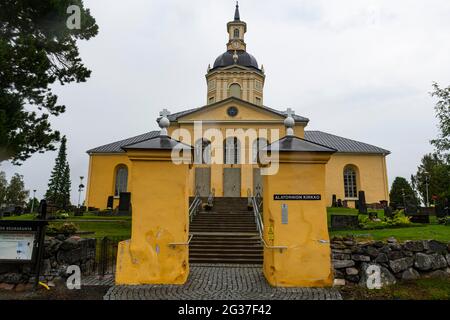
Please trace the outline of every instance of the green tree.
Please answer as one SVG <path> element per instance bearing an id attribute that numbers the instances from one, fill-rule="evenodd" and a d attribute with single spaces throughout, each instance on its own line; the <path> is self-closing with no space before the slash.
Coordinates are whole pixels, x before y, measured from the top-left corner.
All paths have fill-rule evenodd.
<path id="1" fill-rule="evenodd" d="M 450 86 L 446 88 L 441 88 L 437 83 L 433 83 L 433 91 L 430 95 L 438 99 L 435 108 L 436 116 L 439 122 L 438 126 L 440 131 L 438 137 L 430 142 L 435 146 L 438 153 L 446 158 L 447 163 L 450 163 Z"/>
<path id="2" fill-rule="evenodd" d="M 25 206 L 27 199 L 29 195 L 29 191 L 25 189 L 25 185 L 23 180 L 23 176 L 16 173 L 11 179 L 7 188 L 6 195 L 6 204 L 10 205 L 19 206 Z"/>
<path id="3" fill-rule="evenodd" d="M 391 205 L 396 206 L 404 206 L 404 201 L 403 192 L 405 196 L 405 201 L 407 204 L 410 203 L 417 205 L 417 198 L 415 192 L 410 184 L 405 178 L 401 177 L 396 177 L 393 182 L 389 196 Z"/>
<path id="4" fill-rule="evenodd" d="M 5 172 L 1 171 L 0 174 L 0 208 L 4 203 L 5 205 L 6 196 L 8 185 Z"/>
<path id="5" fill-rule="evenodd" d="M 32 213 L 31 210 L 33 206 L 33 212 L 37 212 L 39 207 L 40 202 L 39 201 L 35 196 L 33 199 L 29 199 L 29 200 L 26 207 L 27 208 L 27 212 Z M 32 205 L 33 203 L 34 201 L 34 205 Z"/>
<path id="6" fill-rule="evenodd" d="M 450 165 L 446 164 L 444 160 L 436 153 L 428 154 L 423 157 L 415 175 L 411 177 L 413 187 L 418 193 L 423 203 L 427 204 L 427 197 L 426 182 L 428 178 L 428 200 L 431 204 L 432 197 L 444 198 L 450 196 Z"/>
<path id="7" fill-rule="evenodd" d="M 45 195 L 46 198 L 49 203 L 61 209 L 66 209 L 69 204 L 70 206 L 70 173 L 69 164 L 67 160 L 66 139 L 65 136 L 61 139 L 61 143 L 58 155 L 55 161 L 55 165 L 52 171 L 48 186 L 48 189 Z"/>
<path id="8" fill-rule="evenodd" d="M 98 27 L 89 10 L 84 7 L 82 0 L 1 0 L 0 5 L 0 162 L 6 160 L 12 160 L 15 164 L 19 164 L 36 152 L 43 152 L 47 150 L 55 150 L 54 144 L 60 140 L 60 133 L 52 129 L 49 120 L 49 116 L 57 116 L 65 111 L 65 106 L 58 103 L 58 96 L 52 92 L 51 86 L 57 81 L 62 85 L 73 82 L 84 82 L 89 77 L 91 72 L 82 63 L 76 42 L 78 40 L 87 40 L 95 36 L 98 32 Z M 80 28 L 69 28 L 67 21 L 72 22 L 72 12 L 67 13 L 70 5 L 76 5 L 80 10 Z"/>

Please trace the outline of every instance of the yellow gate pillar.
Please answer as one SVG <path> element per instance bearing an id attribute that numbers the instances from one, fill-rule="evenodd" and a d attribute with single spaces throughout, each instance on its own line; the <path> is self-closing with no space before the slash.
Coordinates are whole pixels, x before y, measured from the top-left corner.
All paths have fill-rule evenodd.
<path id="1" fill-rule="evenodd" d="M 189 252 L 187 244 L 189 240 L 188 191 L 189 164 L 192 156 L 192 148 L 168 137 L 166 128 L 170 125 L 166 117 L 167 113 L 162 113 L 163 117 L 159 122 L 162 129 L 159 136 L 145 141 L 123 147 L 131 161 L 132 201 L 132 226 L 131 239 L 119 243 L 117 256 L 116 279 L 116 284 L 136 285 L 141 284 L 182 284 L 186 282 L 189 272 L 188 256 Z M 173 162 L 172 151 L 182 147 L 181 151 L 173 152 L 182 156 L 176 160 L 184 162 L 179 165 Z"/>
<path id="2" fill-rule="evenodd" d="M 268 282 L 273 286 L 286 287 L 316 287 L 331 286 L 333 281 L 328 229 L 325 193 L 325 165 L 336 150 L 294 136 L 292 128 L 293 120 L 290 115 L 285 121 L 287 128 L 288 135 L 268 146 L 266 155 L 262 154 L 262 162 L 272 161 L 272 165 L 278 164 L 278 170 L 275 174 L 263 176 L 264 189 L 263 196 L 263 214 L 265 249 L 264 247 L 264 274 Z"/>

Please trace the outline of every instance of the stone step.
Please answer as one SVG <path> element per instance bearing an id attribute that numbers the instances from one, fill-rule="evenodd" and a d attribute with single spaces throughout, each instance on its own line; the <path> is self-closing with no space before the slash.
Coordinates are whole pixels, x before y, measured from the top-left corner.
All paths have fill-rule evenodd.
<path id="1" fill-rule="evenodd" d="M 190 263 L 209 263 L 213 264 L 217 263 L 218 264 L 222 263 L 227 264 L 262 264 L 263 262 L 263 258 L 244 258 L 212 257 L 208 257 L 206 258 L 202 257 L 196 258 L 198 257 L 193 257 L 189 259 Z"/>

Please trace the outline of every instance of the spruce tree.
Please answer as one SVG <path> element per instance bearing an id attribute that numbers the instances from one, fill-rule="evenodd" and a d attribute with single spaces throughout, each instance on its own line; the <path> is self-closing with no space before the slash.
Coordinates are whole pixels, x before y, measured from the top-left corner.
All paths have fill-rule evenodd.
<path id="1" fill-rule="evenodd" d="M 45 196 L 49 204 L 53 205 L 61 209 L 66 209 L 69 204 L 70 206 L 70 170 L 69 165 L 67 159 L 67 153 L 66 144 L 67 140 L 65 136 L 64 136 L 61 141 L 60 149 L 59 150 L 58 155 L 55 161 L 55 165 L 52 171 L 48 186 L 48 189 Z"/>

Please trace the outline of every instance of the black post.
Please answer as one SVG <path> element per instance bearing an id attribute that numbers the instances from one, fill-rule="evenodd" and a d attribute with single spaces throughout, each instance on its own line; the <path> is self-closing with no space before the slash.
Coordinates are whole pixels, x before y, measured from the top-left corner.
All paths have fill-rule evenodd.
<path id="1" fill-rule="evenodd" d="M 34 290 L 36 290 L 38 286 L 41 270 L 44 251 L 45 250 L 44 245 L 46 228 L 46 224 L 42 224 L 38 229 L 38 238 L 37 257 L 35 267 L 35 275 Z M 47 205 L 46 200 L 41 200 L 39 207 L 40 214 L 39 217 L 40 220 L 46 220 L 47 216 Z"/>

